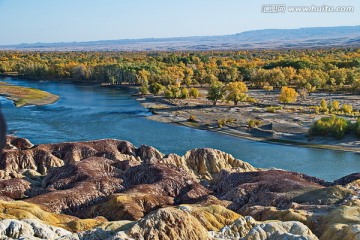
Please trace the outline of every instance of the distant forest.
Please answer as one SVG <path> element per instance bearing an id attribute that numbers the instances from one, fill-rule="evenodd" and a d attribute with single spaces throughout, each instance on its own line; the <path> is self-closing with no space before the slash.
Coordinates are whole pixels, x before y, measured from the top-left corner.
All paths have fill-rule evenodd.
<path id="1" fill-rule="evenodd" d="M 219 81 L 225 84 L 242 81 L 250 88 L 276 89 L 285 86 L 290 86 L 298 90 L 304 90 L 308 92 L 325 91 L 330 93 L 340 91 L 355 93 L 360 93 L 360 49 L 336 49 L 286 50 L 218 51 L 196 52 L 32 52 L 0 51 L 0 74 L 10 74 L 33 79 L 66 79 L 84 82 L 94 82 L 108 84 L 125 84 L 138 85 L 143 93 L 150 92 L 156 94 L 160 94 L 167 90 L 178 91 L 182 88 L 198 86 L 208 86 L 215 81 Z"/>

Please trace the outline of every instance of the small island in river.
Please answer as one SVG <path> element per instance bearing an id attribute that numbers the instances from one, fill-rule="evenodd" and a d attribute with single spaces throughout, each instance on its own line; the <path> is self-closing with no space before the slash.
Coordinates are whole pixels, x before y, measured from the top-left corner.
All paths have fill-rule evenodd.
<path id="1" fill-rule="evenodd" d="M 59 98 L 59 96 L 52 94 L 48 92 L 37 89 L 18 86 L 10 85 L 4 82 L 0 82 L 0 95 L 6 96 L 9 99 L 13 101 L 15 106 L 17 107 L 21 107 L 29 105 L 37 105 L 37 106 L 50 104 L 56 102 Z"/>

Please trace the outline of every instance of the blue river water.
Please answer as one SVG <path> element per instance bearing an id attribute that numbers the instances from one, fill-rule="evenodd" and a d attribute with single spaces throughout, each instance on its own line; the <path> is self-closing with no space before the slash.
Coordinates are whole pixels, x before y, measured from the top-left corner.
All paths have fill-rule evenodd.
<path id="1" fill-rule="evenodd" d="M 247 140 L 212 132 L 152 121 L 145 118 L 151 114 L 148 110 L 144 108 L 133 98 L 128 90 L 50 81 L 30 81 L 11 78 L 0 78 L 0 80 L 11 84 L 41 89 L 60 96 L 60 98 L 56 103 L 44 106 L 28 106 L 20 108 L 15 108 L 12 102 L 4 98 L 0 98 L 2 109 L 8 125 L 8 133 L 27 138 L 35 144 L 113 138 L 127 140 L 138 146 L 142 144 L 150 145 L 155 147 L 164 153 L 172 153 L 183 154 L 189 149 L 206 147 L 215 148 L 229 153 L 237 158 L 248 162 L 254 166 L 265 168 L 277 168 L 304 173 L 328 180 L 333 180 L 352 173 L 360 171 L 360 154 L 356 153 L 317 149 L 266 143 Z"/>

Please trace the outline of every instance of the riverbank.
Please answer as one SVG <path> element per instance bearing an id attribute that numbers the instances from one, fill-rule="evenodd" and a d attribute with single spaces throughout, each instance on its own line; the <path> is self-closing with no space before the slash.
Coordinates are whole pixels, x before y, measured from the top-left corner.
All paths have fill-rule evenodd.
<path id="1" fill-rule="evenodd" d="M 253 103 L 240 103 L 237 107 L 224 102 L 216 106 L 211 105 L 207 99 L 168 99 L 161 97 L 148 95 L 136 98 L 142 105 L 154 114 L 147 118 L 156 121 L 175 124 L 198 129 L 216 132 L 250 140 L 303 147 L 325 149 L 354 152 L 360 152 L 360 141 L 354 136 L 348 136 L 341 140 L 337 140 L 332 138 L 316 137 L 309 137 L 307 133 L 312 123 L 325 115 L 317 115 L 304 109 L 304 106 L 294 105 L 282 107 L 274 112 L 268 111 L 269 107 L 266 107 L 267 100 L 263 100 L 261 104 Z M 255 120 L 261 122 L 261 126 L 249 128 L 249 120 Z M 252 91 L 249 95 L 259 97 L 259 91 Z M 310 99 L 305 103 L 310 106 Z"/>
<path id="2" fill-rule="evenodd" d="M 328 94 L 313 94 L 305 100 L 301 100 L 301 104 L 295 104 L 279 107 L 276 101 L 277 93 L 266 93 L 260 90 L 250 90 L 249 95 L 257 99 L 261 99 L 260 103 L 239 103 L 238 107 L 225 102 L 220 102 L 218 106 L 213 106 L 206 98 L 190 99 L 168 99 L 161 97 L 148 95 L 144 97 L 138 96 L 138 101 L 146 108 L 155 114 L 146 118 L 159 122 L 172 123 L 188 127 L 215 132 L 255 141 L 275 143 L 285 145 L 292 145 L 301 147 L 327 149 L 354 152 L 360 152 L 360 141 L 353 136 L 349 136 L 341 140 L 337 140 L 330 138 L 309 138 L 307 135 L 308 130 L 313 122 L 321 117 L 325 116 L 309 111 L 309 107 L 318 104 L 323 97 L 329 101 L 336 99 L 351 104 L 357 109 L 359 109 L 359 102 L 356 100 L 357 96 L 349 95 L 332 94 L 330 97 Z M 30 98 L 28 102 L 15 97 L 13 99 L 8 96 L 14 103 L 17 107 L 28 105 L 44 105 L 52 103 L 56 101 L 58 97 L 53 95 L 48 98 L 44 98 L 40 101 Z M 123 88 L 135 94 L 137 92 L 136 87 L 127 85 L 106 86 L 100 87 L 109 88 Z M 261 122 L 261 126 L 252 128 L 249 128 L 248 123 L 251 120 L 257 120 Z M 205 91 L 200 89 L 203 96 L 207 96 Z M 218 126 L 221 121 L 223 122 L 221 127 Z M 67 81 L 60 81 L 56 80 L 56 82 L 69 82 Z M 274 104 L 275 108 L 269 110 Z M 193 120 L 189 120 L 192 116 Z"/>
<path id="3" fill-rule="evenodd" d="M 13 101 L 15 106 L 17 107 L 21 107 L 29 105 L 37 105 L 37 106 L 50 104 L 56 102 L 59 98 L 59 96 L 52 94 L 48 92 L 37 89 L 18 86 L 10 85 L 4 82 L 0 82 L 0 96 L 4 96 L 8 99 Z"/>

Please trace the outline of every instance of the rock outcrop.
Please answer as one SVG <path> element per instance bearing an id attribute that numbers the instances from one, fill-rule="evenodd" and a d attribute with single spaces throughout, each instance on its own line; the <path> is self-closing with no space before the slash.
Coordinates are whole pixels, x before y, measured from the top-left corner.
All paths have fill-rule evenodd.
<path id="1" fill-rule="evenodd" d="M 165 156 L 155 148 L 143 145 L 138 148 L 126 141 L 108 139 L 84 142 L 72 142 L 68 143 L 32 145 L 27 139 L 8 136 L 4 150 L 0 155 L 1 160 L 0 165 L 0 170 L 16 173 L 20 174 L 24 170 L 32 170 L 37 172 L 42 175 L 46 175 L 50 169 L 74 163 L 90 157 L 100 157 L 114 160 L 135 162 L 146 162 L 172 164 L 183 169 L 191 174 L 193 174 L 201 179 L 212 179 L 214 174 L 218 173 L 223 169 L 232 170 L 242 172 L 255 171 L 259 170 L 249 164 L 240 160 L 236 159 L 229 154 L 213 149 L 206 148 L 204 149 L 196 149 L 188 151 L 183 157 L 173 154 Z"/>
<path id="2" fill-rule="evenodd" d="M 145 163 L 131 168 L 122 175 L 125 190 L 120 193 L 114 194 L 104 203 L 94 206 L 86 211 L 86 217 L 92 217 L 96 214 L 100 214 L 111 220 L 119 220 L 123 219 L 132 220 L 136 220 L 142 217 L 147 213 L 155 209 L 166 206 L 188 202 L 209 195 L 210 191 L 201 185 L 186 172 L 172 165 L 157 164 L 157 165 Z"/>
<path id="3" fill-rule="evenodd" d="M 307 226 L 299 222 L 290 221 L 286 222 L 275 221 L 261 222 L 256 221 L 251 217 L 240 217 L 235 221 L 231 224 L 223 227 L 220 231 L 211 233 L 213 238 L 220 239 L 241 239 L 256 240 L 279 239 L 293 239 L 314 240 L 318 239 L 311 231 Z"/>
<path id="4" fill-rule="evenodd" d="M 143 219 L 139 221 L 132 227 L 125 232 L 132 237 L 138 239 L 146 239 L 144 240 L 159 239 L 169 240 L 176 239 L 193 239 L 204 240 L 208 239 L 208 231 L 201 224 L 198 220 L 189 213 L 175 208 L 167 208 L 163 209 L 160 209 L 148 215 Z"/>
<path id="5" fill-rule="evenodd" d="M 119 239 L 133 238 L 154 239 L 315 239 L 355 239 L 359 238 L 360 186 L 360 173 L 355 173 L 330 183 L 304 174 L 277 170 L 258 169 L 221 151 L 206 148 L 190 150 L 183 157 L 175 154 L 164 155 L 155 148 L 143 145 L 137 148 L 129 142 L 111 139 L 84 142 L 32 145 L 27 139 L 8 137 L 5 148 L 0 154 L 0 230 L 1 238 L 20 237 L 34 239 Z"/>
<path id="6" fill-rule="evenodd" d="M 186 152 L 185 156 L 181 157 L 174 154 L 166 155 L 160 162 L 170 163 L 182 168 L 200 179 L 210 180 L 213 179 L 214 175 L 218 174 L 221 170 L 225 169 L 237 172 L 248 172 L 257 171 L 260 170 L 243 161 L 236 159 L 231 155 L 218 150 L 207 148 L 200 149 L 194 149 Z"/>
<path id="7" fill-rule="evenodd" d="M 73 234 L 70 232 L 58 227 L 54 227 L 43 223 L 40 221 L 32 219 L 19 220 L 11 219 L 5 219 L 0 221 L 0 239 L 40 239 L 55 240 L 61 237 L 66 238 L 72 238 Z"/>
<path id="8" fill-rule="evenodd" d="M 291 203 L 294 198 L 308 192 L 324 188 L 325 187 L 304 177 L 288 172 L 280 170 L 273 170 L 241 173 L 237 172 L 233 173 L 223 170 L 214 180 L 212 187 L 215 196 L 216 196 L 220 199 L 230 201 L 232 202 L 230 208 L 236 211 L 240 212 L 245 208 L 256 205 L 265 206 L 270 206 L 283 207 Z"/>

